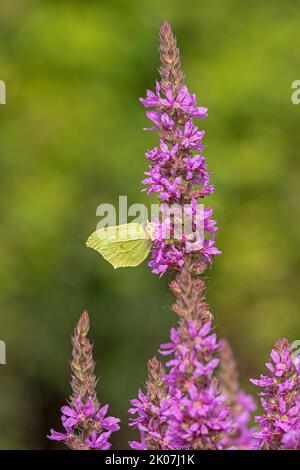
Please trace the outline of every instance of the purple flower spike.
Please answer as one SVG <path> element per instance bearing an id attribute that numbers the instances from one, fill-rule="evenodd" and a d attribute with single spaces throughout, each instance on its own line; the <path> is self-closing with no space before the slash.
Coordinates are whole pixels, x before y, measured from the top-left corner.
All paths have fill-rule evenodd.
<path id="1" fill-rule="evenodd" d="M 155 126 L 146 130 L 159 131 L 160 141 L 160 147 L 155 147 L 146 153 L 146 158 L 151 162 L 142 182 L 148 195 L 157 194 L 160 202 L 170 207 L 179 206 L 184 211 L 185 206 L 192 205 L 197 209 L 191 215 L 192 229 L 187 234 L 183 214 L 180 222 L 183 232 L 183 237 L 174 237 L 175 225 L 171 221 L 171 232 L 169 238 L 161 237 L 152 239 L 153 246 L 149 265 L 153 273 L 161 276 L 170 268 L 181 269 L 186 262 L 186 257 L 192 259 L 195 264 L 195 269 L 204 262 L 211 265 L 213 258 L 221 253 L 215 246 L 215 241 L 213 235 L 217 229 L 215 220 L 211 219 L 212 209 L 204 215 L 205 223 L 202 231 L 196 221 L 197 216 L 201 212 L 197 205 L 202 199 L 212 193 L 215 188 L 210 183 L 210 175 L 203 152 L 204 148 L 203 141 L 205 132 L 197 127 L 193 119 L 205 119 L 207 115 L 207 107 L 198 107 L 196 96 L 190 93 L 187 87 L 183 82 L 183 74 L 180 68 L 179 52 L 176 45 L 176 40 L 168 23 L 162 23 L 160 35 L 161 82 L 156 82 L 155 92 L 147 90 L 145 98 L 140 98 L 141 103 L 147 108 L 154 108 L 145 113 Z M 196 242 L 192 239 L 197 237 Z"/>
<path id="2" fill-rule="evenodd" d="M 73 373 L 71 383 L 73 392 L 69 401 L 69 405 L 61 407 L 61 421 L 66 433 L 58 432 L 52 429 L 47 437 L 51 440 L 63 442 L 70 448 L 74 450 L 105 450 L 109 449 L 111 445 L 108 441 L 112 433 L 120 429 L 119 423 L 120 419 L 106 415 L 108 411 L 108 405 L 101 407 L 97 399 L 96 392 L 96 378 L 93 373 L 95 365 L 92 353 L 92 346 L 87 336 L 89 329 L 89 317 L 87 312 L 83 312 L 75 329 L 74 335 L 72 339 L 73 348 L 71 365 Z"/>
<path id="3" fill-rule="evenodd" d="M 131 401 L 132 408 L 128 412 L 136 417 L 130 419 L 132 426 L 140 431 L 140 442 L 135 441 L 130 443 L 131 447 L 138 450 L 164 449 L 168 450 L 201 449 L 227 449 L 231 443 L 230 437 L 236 430 L 236 426 L 233 421 L 231 409 L 227 402 L 227 396 L 223 394 L 217 379 L 217 370 L 219 363 L 220 344 L 217 340 L 216 334 L 212 332 L 211 315 L 205 302 L 205 284 L 201 278 L 192 280 L 190 272 L 184 266 L 176 280 L 171 283 L 171 289 L 178 299 L 172 308 L 180 317 L 177 327 L 171 329 L 169 342 L 160 345 L 160 353 L 168 358 L 166 364 L 167 374 L 161 365 L 149 361 L 147 389 L 146 393 L 139 391 L 138 398 Z M 247 421 L 248 416 L 240 416 L 242 422 Z M 246 406 L 251 407 L 252 403 L 248 402 Z M 240 396 L 241 401 L 247 398 Z"/>
<path id="4" fill-rule="evenodd" d="M 291 346 L 285 338 L 277 341 L 274 348 L 271 352 L 271 356 L 272 362 L 267 362 L 268 376 L 261 375 L 260 379 L 250 379 L 253 384 L 263 388 L 263 392 L 259 394 L 261 398 L 261 403 L 265 414 L 256 417 L 256 420 L 259 425 L 259 429 L 255 434 L 255 447 L 258 449 L 269 449 L 273 450 L 286 449 L 295 449 L 300 450 L 300 371 L 298 362 L 293 356 L 293 350 Z"/>
<path id="5" fill-rule="evenodd" d="M 61 408 L 62 414 L 61 421 L 66 430 L 66 433 L 57 432 L 51 429 L 51 434 L 47 436 L 50 440 L 63 441 L 70 447 L 74 449 L 81 449 L 86 450 L 90 449 L 99 450 L 106 450 L 110 448 L 108 440 L 113 431 L 118 431 L 120 428 L 119 424 L 120 419 L 112 417 L 105 417 L 108 409 L 107 405 L 103 407 L 97 412 L 92 403 L 92 397 L 88 398 L 87 402 L 83 404 L 79 396 L 76 400 L 76 407 L 75 409 L 70 406 L 64 406 Z M 82 432 L 90 434 L 82 443 Z"/>
<path id="6" fill-rule="evenodd" d="M 215 371 L 220 361 L 215 355 L 219 350 L 219 344 L 216 339 L 216 335 L 211 332 L 211 321 L 202 324 L 197 320 L 190 319 L 186 322 L 181 322 L 177 329 L 171 329 L 171 342 L 161 346 L 161 353 L 166 354 L 171 354 L 172 358 L 167 363 L 169 371 L 165 378 L 165 383 L 169 386 L 170 396 L 164 403 L 164 415 L 167 420 L 166 439 L 171 442 L 175 442 L 178 449 L 223 449 L 223 435 L 232 432 L 233 428 L 230 413 L 230 409 L 226 404 L 226 396 L 221 394 L 214 376 Z"/>
<path id="7" fill-rule="evenodd" d="M 130 420 L 130 426 L 136 428 L 140 433 L 140 442 L 136 441 L 130 441 L 129 444 L 132 449 L 139 450 L 172 450 L 177 449 L 176 444 L 168 441 L 165 435 L 166 418 L 163 414 L 164 408 L 163 404 L 167 396 L 167 389 L 163 383 L 165 372 L 161 363 L 155 357 L 148 361 L 148 373 L 147 390 L 144 394 L 140 389 L 138 393 L 138 398 L 130 401 L 131 407 L 128 411 L 130 415 L 138 415 Z"/>

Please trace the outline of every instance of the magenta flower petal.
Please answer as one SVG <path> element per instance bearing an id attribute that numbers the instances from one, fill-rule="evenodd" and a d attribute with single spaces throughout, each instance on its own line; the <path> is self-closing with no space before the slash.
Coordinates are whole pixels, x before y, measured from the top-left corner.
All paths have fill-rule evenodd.
<path id="1" fill-rule="evenodd" d="M 120 422 L 120 419 L 112 417 L 107 417 L 101 423 L 103 428 L 112 431 L 117 431 L 121 428 L 120 427 L 118 423 Z"/>
<path id="2" fill-rule="evenodd" d="M 50 435 L 47 435 L 47 438 L 51 440 L 60 441 L 65 441 L 68 437 L 68 435 L 60 432 L 55 431 L 54 429 L 50 429 Z"/>
<path id="3" fill-rule="evenodd" d="M 70 407 L 68 406 L 64 406 L 61 408 L 61 412 L 65 415 L 70 417 L 77 418 L 77 411 L 76 411 Z"/>

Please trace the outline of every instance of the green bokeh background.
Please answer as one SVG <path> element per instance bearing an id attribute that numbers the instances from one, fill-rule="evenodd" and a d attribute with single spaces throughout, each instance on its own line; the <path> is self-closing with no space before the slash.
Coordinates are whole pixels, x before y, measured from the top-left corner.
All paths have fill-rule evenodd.
<path id="1" fill-rule="evenodd" d="M 123 430 L 114 437 L 115 448 L 127 448 L 127 439 L 135 434 L 126 427 L 128 401 L 145 381 L 147 360 L 167 337 L 176 316 L 168 311 L 172 300 L 167 287 L 168 278 L 157 279 L 145 264 L 137 268 L 115 271 L 94 252 L 85 248 L 84 242 L 97 223 L 95 208 L 102 202 L 117 203 L 119 195 L 128 195 L 128 203 L 149 202 L 139 183 L 146 168 L 145 153 L 158 139 L 141 130 L 148 123 L 138 97 L 155 84 L 158 64 L 157 38 L 160 21 L 170 20 L 178 38 L 187 85 L 209 109 L 209 117 L 203 125 L 206 131 L 207 157 L 216 190 L 211 200 L 220 228 L 216 243 L 223 253 L 209 272 L 208 299 L 216 318 L 217 332 L 230 340 L 237 356 L 243 386 L 254 393 L 254 387 L 248 385 L 248 378 L 259 374 L 275 339 L 284 335 L 291 341 L 300 338 L 300 289 L 299 222 L 300 186 L 299 162 L 300 146 L 300 107 L 291 103 L 291 83 L 300 77 L 299 31 L 300 11 L 298 1 L 186 0 L 66 1 L 2 0 L 0 8 L 0 79 L 7 83 L 7 104 L 0 107 L 0 189 L 1 193 L 0 270 L 0 338 L 7 343 L 7 364 L 0 367 L 0 448 L 59 448 L 57 444 L 46 441 L 45 435 L 51 426 L 59 428 L 59 408 L 69 393 L 70 334 L 82 310 L 86 308 L 90 311 L 101 402 L 110 402 L 111 414 L 123 418 Z"/>

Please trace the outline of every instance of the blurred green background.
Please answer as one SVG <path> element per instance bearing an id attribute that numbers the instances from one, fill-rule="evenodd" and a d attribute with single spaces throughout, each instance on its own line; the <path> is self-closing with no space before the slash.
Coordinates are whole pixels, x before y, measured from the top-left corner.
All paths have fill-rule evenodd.
<path id="1" fill-rule="evenodd" d="M 216 318 L 218 334 L 230 340 L 237 356 L 243 386 L 254 392 L 256 387 L 248 386 L 248 378 L 259 374 L 275 339 L 284 335 L 290 340 L 300 339 L 300 258 L 299 253 L 300 157 L 300 107 L 291 104 L 291 83 L 300 77 L 299 31 L 300 5 L 297 1 L 187 0 L 65 1 L 1 0 L 0 13 L 0 79 L 7 83 L 7 104 L 0 107 L 0 189 L 1 193 L 0 272 L 0 338 L 7 343 L 7 365 L 0 366 L 0 448 L 59 448 L 58 444 L 47 441 L 45 436 L 51 426 L 60 429 L 58 409 L 70 392 L 69 382 L 70 334 L 83 309 L 90 311 L 101 402 L 110 402 L 110 413 L 123 419 L 123 428 L 114 439 L 115 448 L 127 448 L 127 439 L 135 436 L 127 427 L 128 400 L 133 397 L 146 378 L 146 362 L 166 338 L 176 316 L 168 311 L 173 299 L 167 289 L 168 276 L 160 279 L 152 275 L 146 264 L 134 269 L 114 270 L 94 252 L 85 248 L 84 242 L 97 223 L 96 208 L 102 202 L 117 203 L 119 195 L 128 195 L 128 203 L 148 202 L 140 183 L 147 164 L 143 153 L 157 142 L 157 137 L 141 131 L 147 123 L 143 108 L 137 100 L 156 82 L 158 62 L 157 39 L 160 22 L 165 19 L 170 21 L 178 38 L 187 85 L 198 95 L 199 104 L 209 107 L 209 117 L 205 123 L 207 148 L 206 153 L 216 190 L 211 200 L 220 228 L 216 243 L 223 253 L 209 272 L 208 299 Z"/>

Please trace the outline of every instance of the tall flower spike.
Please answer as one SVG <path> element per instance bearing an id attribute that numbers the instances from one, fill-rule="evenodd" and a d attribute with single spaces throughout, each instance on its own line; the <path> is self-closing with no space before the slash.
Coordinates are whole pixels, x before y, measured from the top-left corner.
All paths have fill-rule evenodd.
<path id="1" fill-rule="evenodd" d="M 212 208 L 204 208 L 198 204 L 204 197 L 212 193 L 215 188 L 210 183 L 210 175 L 203 152 L 205 147 L 202 142 L 205 132 L 199 129 L 193 122 L 194 118 L 205 119 L 207 115 L 207 108 L 197 106 L 196 96 L 189 93 L 187 86 L 183 84 L 184 77 L 180 64 L 179 51 L 176 44 L 176 40 L 168 23 L 164 22 L 161 26 L 160 33 L 160 54 L 161 64 L 160 68 L 161 82 L 157 82 L 155 92 L 147 90 L 147 97 L 139 99 L 146 108 L 154 108 L 146 113 L 147 117 L 153 122 L 154 126 L 147 130 L 159 130 L 160 144 L 145 154 L 150 163 L 149 168 L 142 182 L 146 187 L 148 194 L 157 193 L 161 204 L 161 210 L 162 220 L 153 221 L 154 228 L 152 242 L 151 260 L 149 264 L 153 273 L 161 275 L 171 268 L 181 269 L 189 259 L 190 267 L 196 267 L 205 263 L 211 264 L 214 256 L 221 253 L 215 246 L 214 235 L 217 229 L 216 222 L 212 217 Z M 176 207 L 179 211 L 174 217 L 169 214 Z M 181 227 L 181 235 L 175 236 L 176 230 Z M 190 219 L 190 227 L 188 231 L 185 222 Z"/>
<path id="2" fill-rule="evenodd" d="M 64 442 L 68 447 L 74 450 L 106 450 L 110 448 L 109 438 L 113 432 L 119 430 L 119 419 L 112 417 L 105 417 L 108 410 L 108 405 L 100 407 L 96 394 L 96 386 L 97 382 L 94 372 L 95 364 L 92 353 L 92 345 L 87 337 L 89 329 L 89 317 L 86 310 L 81 316 L 75 328 L 74 335 L 72 339 L 73 348 L 71 366 L 73 374 L 71 384 L 73 392 L 69 400 L 69 405 L 61 408 L 62 415 L 61 420 L 64 428 L 64 432 L 58 432 L 52 429 L 47 437 L 51 440 Z"/>
<path id="3" fill-rule="evenodd" d="M 168 391 L 164 384 L 164 379 L 165 371 L 163 365 L 154 357 L 148 361 L 148 379 L 146 385 L 146 395 L 139 389 L 138 398 L 130 401 L 132 408 L 128 409 L 130 414 L 136 414 L 139 416 L 130 419 L 130 426 L 136 428 L 140 433 L 140 442 L 130 440 L 129 445 L 136 450 L 169 450 L 174 448 L 165 439 L 166 419 L 162 414 L 162 405 L 167 396 Z"/>
<path id="4" fill-rule="evenodd" d="M 155 380 L 158 368 L 149 367 L 149 378 L 146 396 L 140 390 L 138 398 L 130 402 L 134 406 L 129 410 L 130 414 L 138 414 L 137 418 L 133 419 L 131 425 L 139 429 L 141 436 L 141 442 L 130 442 L 131 446 L 137 450 L 148 449 L 220 449 L 229 447 L 227 436 L 231 436 L 235 429 L 232 424 L 232 419 L 230 415 L 230 407 L 226 405 L 227 398 L 218 385 L 216 370 L 219 363 L 218 355 L 220 346 L 215 335 L 211 330 L 211 314 L 205 301 L 204 290 L 204 282 L 200 279 L 192 279 L 188 270 L 184 268 L 172 284 L 172 290 L 176 293 L 177 299 L 173 307 L 179 316 L 179 323 L 177 328 L 171 328 L 170 343 L 161 345 L 160 351 L 163 356 L 171 356 L 166 364 L 168 371 L 161 381 L 162 373 L 158 374 L 159 378 Z M 157 388 L 163 392 L 157 393 Z M 153 441 L 158 447 L 153 446 Z"/>
<path id="5" fill-rule="evenodd" d="M 254 429 L 249 427 L 249 423 L 251 418 L 251 412 L 255 411 L 256 405 L 252 397 L 244 392 L 240 387 L 239 382 L 237 368 L 232 349 L 226 340 L 222 340 L 220 351 L 220 370 L 219 374 L 220 378 L 220 384 L 223 391 L 227 397 L 227 404 L 231 410 L 231 414 L 234 425 L 234 432 L 226 438 L 228 447 L 233 447 L 237 449 L 250 450 L 253 448 L 253 437 Z"/>
<path id="6" fill-rule="evenodd" d="M 263 388 L 263 390 L 260 394 L 264 414 L 256 417 L 256 420 L 259 424 L 259 430 L 254 436 L 256 441 L 255 448 L 270 450 L 291 449 L 300 450 L 300 359 L 293 356 L 293 350 L 286 338 L 277 341 L 274 348 L 271 352 L 271 362 L 267 362 L 268 375 L 261 375 L 259 379 L 250 379 L 253 384 Z"/>
<path id="7" fill-rule="evenodd" d="M 222 393 L 218 383 L 216 372 L 219 362 L 218 356 L 220 345 L 217 341 L 216 334 L 212 332 L 210 320 L 212 317 L 204 300 L 204 285 L 198 286 L 200 299 L 195 298 L 195 305 L 188 297 L 195 287 L 193 280 L 189 280 L 190 292 L 186 289 L 186 285 L 177 282 L 176 289 L 177 300 L 175 306 L 180 316 L 178 328 L 171 328 L 170 343 L 161 345 L 160 351 L 163 356 L 171 356 L 166 365 L 169 369 L 164 381 L 169 389 L 169 395 L 161 405 L 162 413 L 167 419 L 167 428 L 165 434 L 165 440 L 171 442 L 179 449 L 191 449 L 195 450 L 208 449 L 221 449 L 229 447 L 226 437 L 234 431 L 230 414 L 230 409 L 226 404 L 227 397 Z M 183 276 L 179 275 L 179 278 L 188 276 L 184 269 Z"/>
<path id="8" fill-rule="evenodd" d="M 218 355 L 220 346 L 211 328 L 212 317 L 205 299 L 205 282 L 199 275 L 203 273 L 207 263 L 211 263 L 214 256 L 220 253 L 214 245 L 214 235 L 217 223 L 211 218 L 213 209 L 205 208 L 203 216 L 203 228 L 206 238 L 198 239 L 199 200 L 213 192 L 205 159 L 202 153 L 204 148 L 202 141 L 205 132 L 199 130 L 193 122 L 194 118 L 204 119 L 208 113 L 206 108 L 197 106 L 195 95 L 191 95 L 183 82 L 179 53 L 170 25 L 165 22 L 160 28 L 161 82 L 156 84 L 156 93 L 148 90 L 146 98 L 141 100 L 145 107 L 155 109 L 147 112 L 147 116 L 154 124 L 151 130 L 159 130 L 161 144 L 145 154 L 151 164 L 143 182 L 146 186 L 149 194 L 158 193 L 163 220 L 154 222 L 152 258 L 149 265 L 154 273 L 161 275 L 170 268 L 177 269 L 177 276 L 170 286 L 177 299 L 172 309 L 180 317 L 177 327 L 171 329 L 170 342 L 161 346 L 160 353 L 165 356 L 171 356 L 166 365 L 168 371 L 164 378 L 164 385 L 167 392 L 155 406 L 156 428 L 150 427 L 153 421 L 149 420 L 149 397 L 139 393 L 139 400 L 133 400 L 132 414 L 139 413 L 133 422 L 142 434 L 142 446 L 134 447 L 148 449 L 149 442 L 146 436 L 155 437 L 165 449 L 221 449 L 227 446 L 226 436 L 231 435 L 234 429 L 231 422 L 230 409 L 226 404 L 226 397 L 219 388 L 216 370 L 219 363 Z M 176 227 L 182 225 L 185 217 L 190 218 L 193 230 L 186 234 L 183 227 L 181 238 L 173 237 Z M 181 220 L 177 212 L 172 219 L 167 210 L 175 205 L 181 209 Z M 166 226 L 171 235 L 169 239 L 164 237 Z"/>

